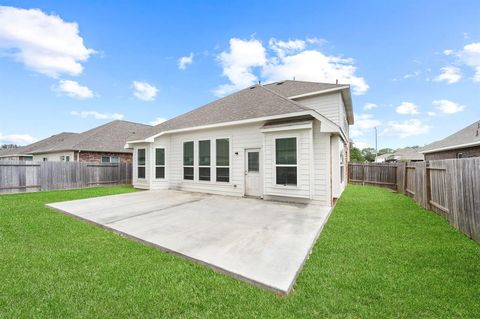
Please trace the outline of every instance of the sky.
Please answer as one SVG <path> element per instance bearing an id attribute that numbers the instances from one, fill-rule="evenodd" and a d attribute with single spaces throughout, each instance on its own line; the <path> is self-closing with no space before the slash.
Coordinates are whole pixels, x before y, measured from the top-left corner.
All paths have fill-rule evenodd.
<path id="1" fill-rule="evenodd" d="M 357 147 L 375 146 L 375 127 L 377 127 L 379 148 L 424 145 L 447 136 L 480 119 L 480 1 L 278 1 L 0 1 L 0 143 L 28 144 L 60 132 L 80 132 L 117 119 L 152 124 L 159 123 L 253 84 L 292 79 L 333 83 L 337 80 L 351 85 L 355 122 L 351 129 L 351 137 Z"/>

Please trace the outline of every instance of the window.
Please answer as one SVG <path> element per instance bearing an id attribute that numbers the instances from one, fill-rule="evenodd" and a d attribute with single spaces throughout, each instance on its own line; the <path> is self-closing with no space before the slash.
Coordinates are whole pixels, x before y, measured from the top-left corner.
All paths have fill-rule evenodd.
<path id="1" fill-rule="evenodd" d="M 296 138 L 280 138 L 275 140 L 276 160 L 276 184 L 285 186 L 290 185 L 297 185 L 297 151 Z"/>
<path id="2" fill-rule="evenodd" d="M 210 181 L 210 172 L 211 152 L 210 154 L 211 147 L 210 140 L 202 140 L 204 141 L 199 141 L 199 163 L 198 161 L 199 169 L 199 180 L 204 181 Z"/>
<path id="3" fill-rule="evenodd" d="M 230 153 L 229 144 L 229 139 L 217 139 L 216 142 L 216 182 L 229 182 L 230 173 L 229 166 Z"/>
<path id="4" fill-rule="evenodd" d="M 248 155 L 248 166 L 247 168 L 248 172 L 259 172 L 259 152 L 249 152 Z"/>
<path id="5" fill-rule="evenodd" d="M 184 179 L 187 180 L 194 180 L 194 145 L 193 141 L 188 141 L 190 142 L 184 142 L 183 147 L 183 157 L 184 175 Z"/>
<path id="6" fill-rule="evenodd" d="M 65 161 L 65 156 L 60 156 L 60 161 Z"/>
<path id="7" fill-rule="evenodd" d="M 111 156 L 110 159 L 110 163 L 112 163 L 116 164 L 120 162 L 119 159 L 119 157 L 117 156 Z"/>
<path id="8" fill-rule="evenodd" d="M 102 156 L 101 161 L 103 163 L 110 163 L 110 157 L 108 156 Z"/>
<path id="9" fill-rule="evenodd" d="M 70 161 L 70 156 L 65 156 L 65 161 L 68 162 Z"/>
<path id="10" fill-rule="evenodd" d="M 137 152 L 137 177 L 140 179 L 144 179 L 145 177 L 145 165 L 146 161 L 145 160 L 146 158 L 145 153 L 146 155 L 146 150 L 144 149 L 138 149 Z"/>
<path id="11" fill-rule="evenodd" d="M 343 183 L 344 181 L 345 170 L 344 159 L 344 149 L 341 149 L 340 152 L 340 182 Z M 343 148 L 343 145 L 342 146 Z"/>
<path id="12" fill-rule="evenodd" d="M 156 148 L 155 151 L 155 178 L 158 179 L 164 179 L 165 177 L 165 149 L 163 148 Z"/>
<path id="13" fill-rule="evenodd" d="M 457 153 L 457 159 L 460 159 L 464 157 L 463 154 L 464 153 Z"/>

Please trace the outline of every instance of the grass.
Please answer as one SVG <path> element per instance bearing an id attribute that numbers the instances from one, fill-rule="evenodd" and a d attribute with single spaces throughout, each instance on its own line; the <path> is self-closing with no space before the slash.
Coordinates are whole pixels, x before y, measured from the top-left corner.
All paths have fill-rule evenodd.
<path id="1" fill-rule="evenodd" d="M 45 208 L 45 203 L 134 191 L 127 187 L 95 188 L 89 189 L 0 196 L 0 318 L 40 317 L 57 318 L 62 317 L 140 318 L 159 317 L 202 318 L 221 317 L 244 318 L 250 317 L 279 318 L 307 317 L 356 318 L 414 317 L 423 318 L 476 318 L 480 312 L 480 246 L 451 227 L 442 218 L 421 208 L 405 196 L 374 187 L 349 186 L 340 200 L 297 281 L 294 291 L 287 297 L 281 297 L 176 257 L 142 245 L 96 227 Z"/>

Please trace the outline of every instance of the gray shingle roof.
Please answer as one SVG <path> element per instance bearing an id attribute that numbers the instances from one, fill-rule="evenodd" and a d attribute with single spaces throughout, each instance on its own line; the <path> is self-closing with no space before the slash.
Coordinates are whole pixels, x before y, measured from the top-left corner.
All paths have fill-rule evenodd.
<path id="1" fill-rule="evenodd" d="M 309 93 L 327 90 L 335 88 L 344 87 L 349 85 L 339 84 L 322 83 L 291 80 L 287 80 L 264 85 L 264 86 L 269 89 L 274 91 L 284 96 L 289 97 L 301 95 Z"/>
<path id="2" fill-rule="evenodd" d="M 410 161 L 420 161 L 424 160 L 424 155 L 419 152 L 419 149 L 410 147 L 400 149 L 396 150 L 393 154 L 386 158 L 388 159 L 387 160 Z"/>
<path id="3" fill-rule="evenodd" d="M 285 114 L 309 110 L 311 110 L 261 85 L 255 85 L 214 101 L 201 107 L 162 123 L 154 127 L 141 136 L 137 135 L 134 139 L 128 139 L 131 141 L 144 139 L 165 131 L 207 125 L 243 120 L 275 115 Z"/>
<path id="4" fill-rule="evenodd" d="M 129 137 L 135 139 L 137 135 L 143 135 L 145 131 L 152 128 L 152 126 L 132 122 L 116 120 L 84 132 L 76 134 L 72 134 L 63 140 L 56 143 L 49 143 L 35 149 L 29 153 L 35 154 L 71 150 L 106 152 L 129 153 L 133 151 L 124 148 L 126 142 Z"/>
<path id="5" fill-rule="evenodd" d="M 296 81 L 284 81 L 280 85 L 279 82 L 263 85 L 255 85 L 209 103 L 201 107 L 162 123 L 145 132 L 142 136 L 136 135 L 134 139 L 129 139 L 129 141 L 142 140 L 166 131 L 237 121 L 298 112 L 303 111 L 312 110 L 288 98 L 290 96 L 320 91 L 340 87 L 345 87 L 345 85 Z"/>
<path id="6" fill-rule="evenodd" d="M 437 150 L 445 150 L 452 149 L 461 148 L 461 145 L 468 144 L 480 144 L 480 121 L 476 121 L 476 122 L 457 132 L 441 140 L 432 143 L 427 145 L 421 149 L 421 153 L 427 153 L 434 152 Z"/>
<path id="7" fill-rule="evenodd" d="M 54 135 L 50 137 L 29 145 L 18 148 L 2 150 L 0 152 L 0 157 L 45 153 L 61 151 L 73 151 L 71 150 L 124 153 L 131 153 L 132 151 L 124 148 L 127 138 L 136 139 L 136 135 L 143 135 L 145 131 L 151 129 L 152 126 L 143 124 L 117 120 L 92 129 L 82 133 L 70 133 L 66 132 Z"/>
<path id="8" fill-rule="evenodd" d="M 64 142 L 66 140 L 77 134 L 78 133 L 63 132 L 58 134 L 57 134 L 36 142 L 29 145 L 17 148 L 2 150 L 0 152 L 0 157 L 11 156 L 26 155 L 31 154 L 36 150 L 49 148 Z"/>

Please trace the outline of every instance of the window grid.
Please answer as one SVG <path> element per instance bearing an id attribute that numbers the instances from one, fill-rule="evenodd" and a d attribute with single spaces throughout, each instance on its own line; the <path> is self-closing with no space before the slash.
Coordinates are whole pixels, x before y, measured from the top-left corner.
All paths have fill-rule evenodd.
<path id="1" fill-rule="evenodd" d="M 155 178 L 158 179 L 164 179 L 165 177 L 165 149 L 163 148 L 156 148 L 155 151 Z"/>
<path id="2" fill-rule="evenodd" d="M 183 179 L 186 180 L 194 180 L 194 143 L 193 141 L 183 142 Z"/>
<path id="3" fill-rule="evenodd" d="M 145 168 L 146 160 L 145 162 L 146 156 L 146 149 L 144 148 L 137 150 L 137 178 L 141 179 L 145 179 Z"/>
<path id="4" fill-rule="evenodd" d="M 202 140 L 198 142 L 199 146 L 198 159 L 198 171 L 199 169 L 198 177 L 200 181 L 210 181 L 211 179 L 211 144 L 210 140 Z"/>
<path id="5" fill-rule="evenodd" d="M 224 182 L 226 183 L 230 182 L 230 146 L 229 139 L 216 139 L 216 182 Z"/>
<path id="6" fill-rule="evenodd" d="M 297 137 L 291 137 L 287 138 L 275 138 L 275 152 L 276 184 L 286 186 L 297 186 L 298 182 L 298 177 L 297 148 Z"/>

